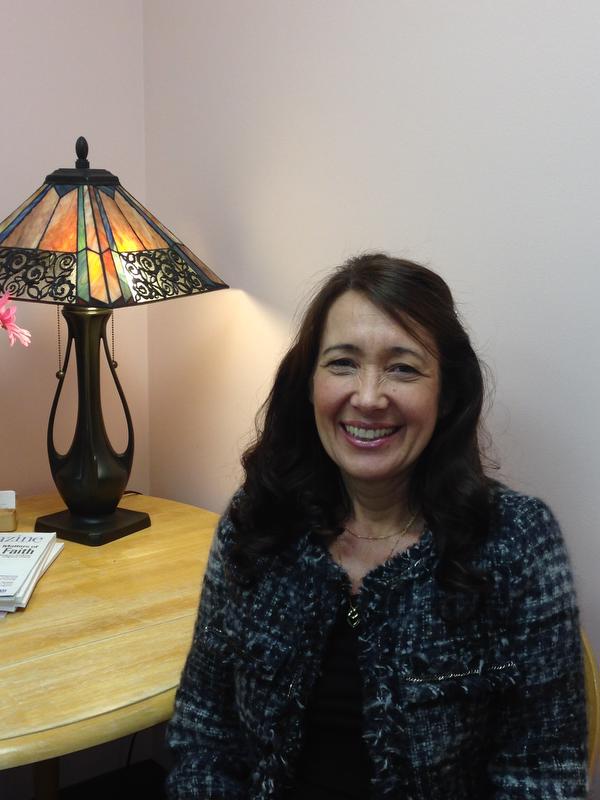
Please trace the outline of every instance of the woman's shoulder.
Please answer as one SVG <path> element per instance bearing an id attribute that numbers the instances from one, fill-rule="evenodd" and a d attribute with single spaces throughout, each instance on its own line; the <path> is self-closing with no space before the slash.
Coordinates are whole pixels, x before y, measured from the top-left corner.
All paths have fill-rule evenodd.
<path id="1" fill-rule="evenodd" d="M 212 544 L 209 562 L 218 562 L 226 579 L 239 587 L 248 586 L 253 582 L 247 569 L 243 565 L 249 557 L 245 553 L 240 553 L 240 532 L 237 522 L 237 515 L 239 511 L 239 504 L 246 496 L 242 487 L 234 493 L 222 514 L 216 528 Z M 252 574 L 257 575 L 263 574 L 272 558 L 268 555 L 257 550 L 251 557 L 253 562 Z"/>
<path id="2" fill-rule="evenodd" d="M 215 536 L 221 541 L 226 544 L 232 540 L 234 535 L 234 525 L 232 517 L 235 512 L 235 510 L 244 499 L 245 495 L 244 490 L 241 486 L 232 495 L 226 505 L 217 525 Z"/>
<path id="3" fill-rule="evenodd" d="M 487 546 L 488 552 L 499 554 L 505 560 L 517 561 L 521 559 L 528 562 L 546 552 L 563 548 L 562 536 L 558 522 L 551 508 L 543 499 L 514 490 L 502 484 L 495 484 L 491 490 L 491 505 L 492 511 L 490 531 Z"/>
<path id="4" fill-rule="evenodd" d="M 491 488 L 491 503 L 494 514 L 506 525 L 513 521 L 518 524 L 526 524 L 529 519 L 533 518 L 537 519 L 540 515 L 553 516 L 550 508 L 546 501 L 538 497 L 515 490 L 502 483 L 494 483 Z"/>
<path id="5" fill-rule="evenodd" d="M 235 530 L 231 515 L 231 510 L 239 494 L 239 489 L 228 502 L 217 523 L 212 540 L 210 551 L 207 564 L 207 573 L 209 576 L 213 573 L 222 575 L 224 578 L 229 569 L 229 563 L 231 559 L 231 554 L 234 544 Z"/>

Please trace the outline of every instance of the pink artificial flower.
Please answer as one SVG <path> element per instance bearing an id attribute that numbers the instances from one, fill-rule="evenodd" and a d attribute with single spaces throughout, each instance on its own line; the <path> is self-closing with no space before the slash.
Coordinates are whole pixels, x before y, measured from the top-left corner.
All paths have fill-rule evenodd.
<path id="1" fill-rule="evenodd" d="M 0 328 L 4 328 L 7 332 L 11 347 L 18 339 L 26 348 L 30 343 L 31 339 L 31 335 L 29 331 L 19 327 L 15 324 L 16 309 L 13 305 L 9 305 L 11 297 L 10 292 L 6 292 L 0 296 Z"/>

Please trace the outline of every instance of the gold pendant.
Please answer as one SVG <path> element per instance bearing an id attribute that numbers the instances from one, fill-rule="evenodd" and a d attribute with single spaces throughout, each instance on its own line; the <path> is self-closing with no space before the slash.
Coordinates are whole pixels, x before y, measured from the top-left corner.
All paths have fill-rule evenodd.
<path id="1" fill-rule="evenodd" d="M 360 620 L 359 614 L 357 608 L 351 605 L 350 606 L 347 612 L 347 621 L 351 628 L 355 628 L 359 624 Z"/>

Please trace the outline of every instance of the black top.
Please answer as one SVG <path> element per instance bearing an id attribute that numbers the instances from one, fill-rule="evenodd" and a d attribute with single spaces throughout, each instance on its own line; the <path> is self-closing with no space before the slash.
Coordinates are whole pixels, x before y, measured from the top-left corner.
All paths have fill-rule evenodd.
<path id="1" fill-rule="evenodd" d="M 295 789 L 287 795 L 287 800 L 368 800 L 371 766 L 366 747 L 362 738 L 362 688 L 358 662 L 357 630 L 350 627 L 346 619 L 347 607 L 342 606 L 338 612 L 324 655 L 321 672 L 308 703 L 305 721 L 305 738 L 297 769 Z"/>

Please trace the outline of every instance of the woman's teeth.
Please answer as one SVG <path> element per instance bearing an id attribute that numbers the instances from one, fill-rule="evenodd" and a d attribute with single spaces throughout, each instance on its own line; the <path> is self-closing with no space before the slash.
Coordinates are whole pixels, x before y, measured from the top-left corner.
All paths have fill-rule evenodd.
<path id="1" fill-rule="evenodd" d="M 394 433 L 397 428 L 395 427 L 391 427 L 375 429 L 369 429 L 357 427 L 350 425 L 344 425 L 345 430 L 352 436 L 355 438 L 363 440 L 372 440 L 387 437 Z"/>

